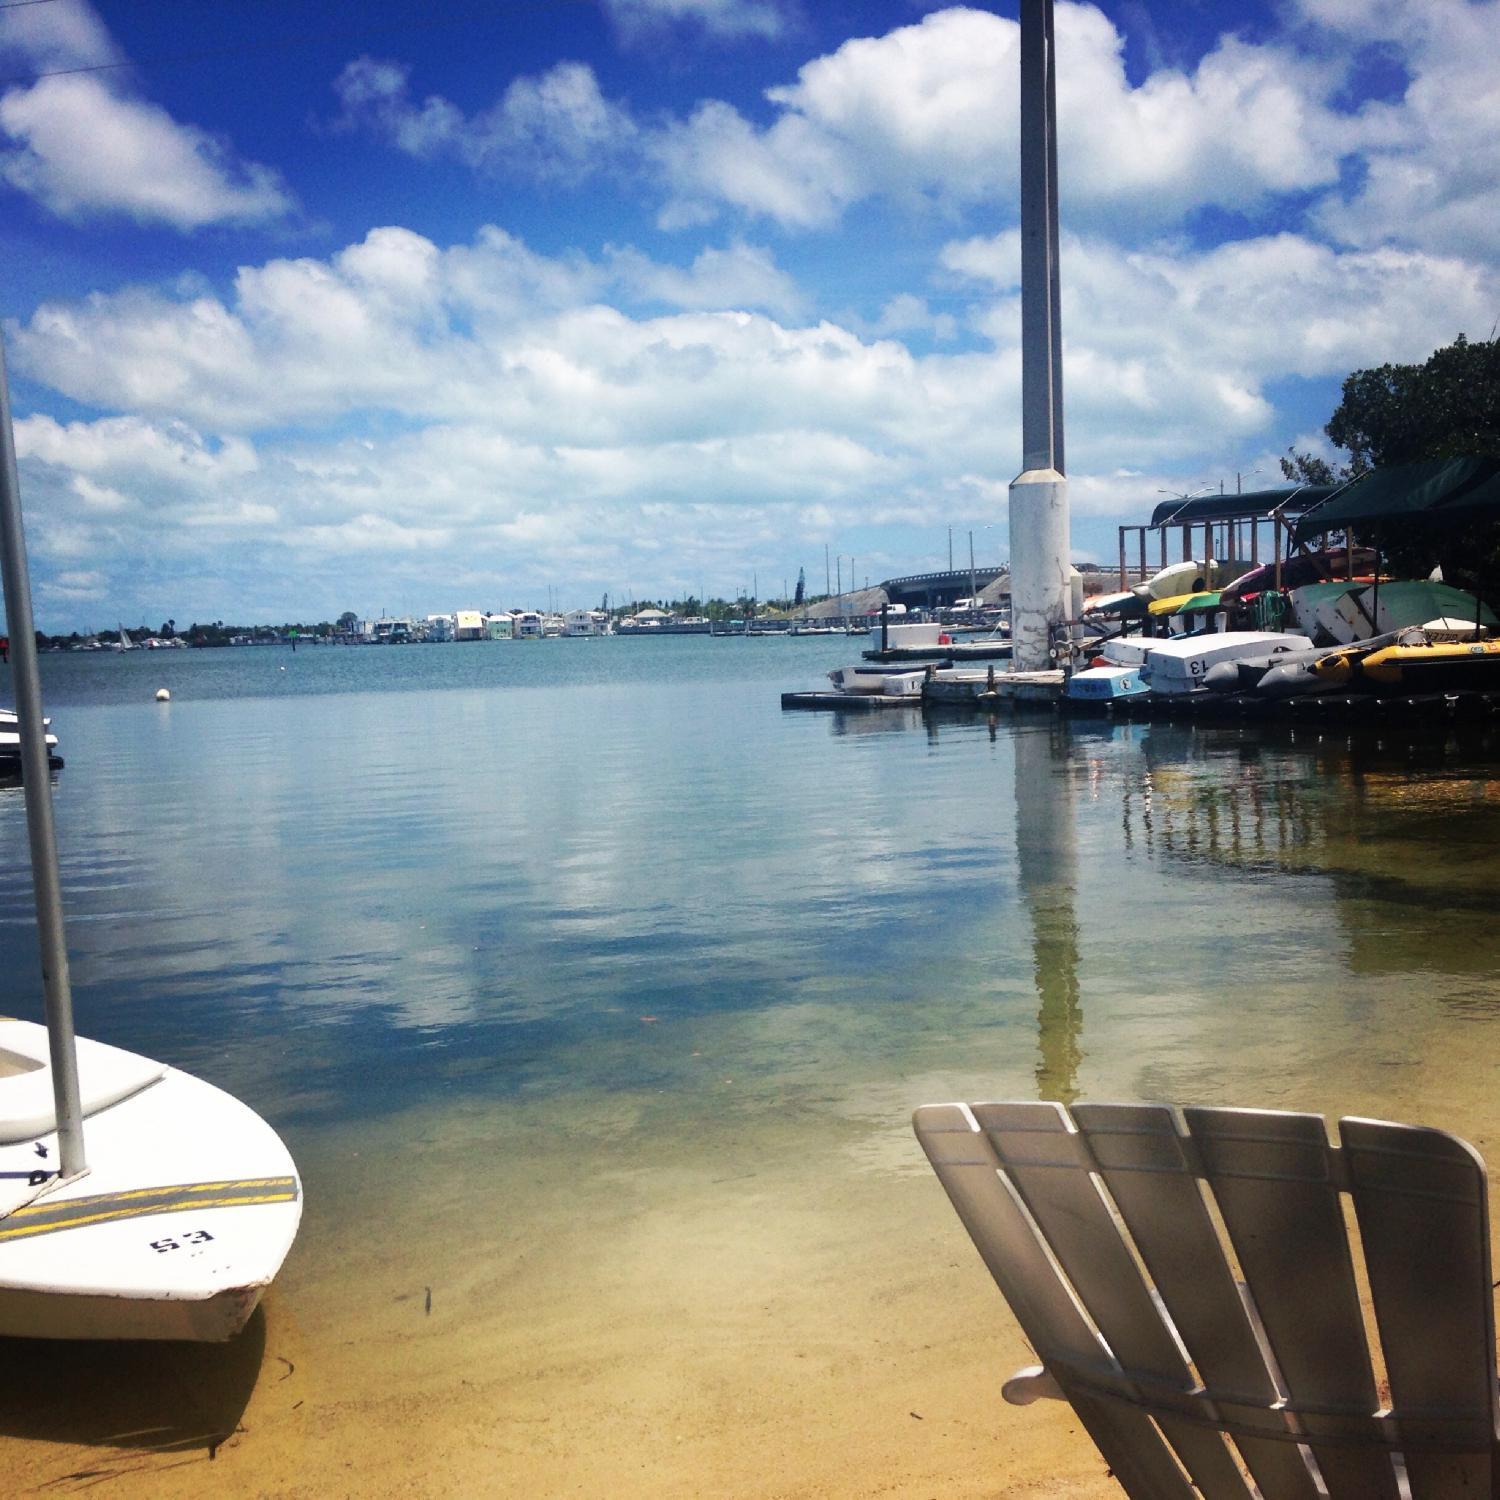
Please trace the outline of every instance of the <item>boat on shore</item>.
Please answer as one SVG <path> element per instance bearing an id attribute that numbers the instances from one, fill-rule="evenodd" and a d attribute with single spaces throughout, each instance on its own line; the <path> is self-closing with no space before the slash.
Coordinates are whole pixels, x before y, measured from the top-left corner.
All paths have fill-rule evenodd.
<path id="1" fill-rule="evenodd" d="M 0 567 L 11 646 L 19 759 L 21 763 L 46 1022 L 0 1019 L 0 1335 L 64 1339 L 224 1340 L 240 1331 L 281 1266 L 299 1226 L 302 1202 L 297 1170 L 277 1134 L 247 1106 L 206 1082 L 138 1054 L 75 1036 L 50 778 L 8 389 L 0 351 Z"/>
<path id="2" fill-rule="evenodd" d="M 6 1337 L 223 1341 L 240 1331 L 277 1273 L 297 1233 L 302 1205 L 299 1179 L 290 1153 L 269 1125 L 239 1100 L 194 1076 L 131 1052 L 79 1037 L 76 1043 L 81 1112 L 88 1140 L 89 1170 L 62 1182 L 47 1028 L 24 1020 L 0 1019 L 0 1334 Z"/>

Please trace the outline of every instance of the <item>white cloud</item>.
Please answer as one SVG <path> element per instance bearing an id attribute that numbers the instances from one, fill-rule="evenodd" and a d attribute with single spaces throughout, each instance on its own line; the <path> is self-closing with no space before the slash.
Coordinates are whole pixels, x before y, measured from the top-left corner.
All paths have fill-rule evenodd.
<path id="1" fill-rule="evenodd" d="M 8 69 L 27 70 L 39 73 L 70 68 L 111 66 L 122 62 L 124 58 L 88 0 L 72 0 L 68 3 L 7 7 L 0 19 L 0 59 Z"/>
<path id="2" fill-rule="evenodd" d="M 805 298 L 793 279 L 777 267 L 769 250 L 737 241 L 724 248 L 706 246 L 686 269 L 662 265 L 629 248 L 609 250 L 605 257 L 615 281 L 633 297 L 682 309 L 701 310 L 730 307 L 761 310 L 794 316 L 803 310 Z"/>
<path id="3" fill-rule="evenodd" d="M 1371 0 L 1304 0 L 1303 8 L 1316 22 L 1343 32 L 1352 44 L 1386 43 L 1394 47 L 1409 76 L 1400 104 L 1371 107 L 1372 137 L 1352 190 L 1331 192 L 1319 206 L 1315 220 L 1329 235 L 1358 246 L 1393 243 L 1494 259 L 1494 226 L 1500 215 L 1500 185 L 1487 144 L 1500 136 L 1500 92 L 1495 88 L 1493 59 L 1500 54 L 1500 4 L 1493 0 L 1429 0 L 1421 6 L 1396 6 Z"/>
<path id="4" fill-rule="evenodd" d="M 670 191 L 662 222 L 672 225 L 700 222 L 723 205 L 801 228 L 829 225 L 849 206 L 864 199 L 928 200 L 942 212 L 989 200 L 1013 205 L 1019 140 L 1019 29 L 1014 20 L 956 7 L 880 36 L 855 39 L 801 67 L 796 82 L 766 91 L 777 117 L 762 129 L 724 102 L 712 101 L 643 140 Z M 1137 87 L 1124 74 L 1122 39 L 1112 23 L 1093 6 L 1063 4 L 1057 12 L 1060 171 L 1067 213 L 1082 219 L 1159 226 L 1205 204 L 1242 209 L 1272 197 L 1335 183 L 1344 157 L 1361 146 L 1369 127 L 1363 117 L 1339 113 L 1328 102 L 1343 78 L 1329 63 L 1279 46 L 1249 44 L 1229 35 L 1190 72 L 1160 68 Z"/>
<path id="5" fill-rule="evenodd" d="M 795 23 L 795 7 L 786 0 L 602 0 L 603 8 L 623 37 L 630 42 L 645 39 L 665 28 L 687 26 L 713 38 L 730 39 L 742 37 L 779 38 Z"/>
<path id="6" fill-rule="evenodd" d="M 603 97 L 591 68 L 575 62 L 561 62 L 542 75 L 515 79 L 492 108 L 470 117 L 447 100 L 432 95 L 418 104 L 411 99 L 408 68 L 365 56 L 347 65 L 333 85 L 343 107 L 338 128 L 371 128 L 405 152 L 422 158 L 450 152 L 477 169 L 510 171 L 518 175 L 578 182 L 619 161 L 631 146 L 638 129 L 626 111 Z"/>
<path id="7" fill-rule="evenodd" d="M 237 161 L 225 143 L 203 131 L 178 123 L 156 105 L 118 95 L 93 76 L 46 77 L 29 88 L 13 89 L 0 98 L 0 143 L 0 176 L 14 188 L 27 193 L 60 217 L 79 220 L 104 214 L 167 224 L 185 232 L 212 223 L 265 221 L 288 213 L 292 199 L 272 168 Z"/>
<path id="8" fill-rule="evenodd" d="M 807 318 L 795 286 L 765 249 L 735 241 L 670 267 L 628 246 L 548 258 L 496 227 L 446 249 L 407 229 L 386 226 L 333 254 L 243 266 L 224 296 L 199 281 L 46 304 L 10 335 L 18 369 L 103 415 L 66 424 L 41 414 L 17 424 L 41 576 L 163 568 L 232 589 L 237 575 L 283 578 L 288 608 L 316 608 L 355 556 L 360 577 L 400 579 L 404 597 L 449 600 L 459 579 L 481 579 L 495 601 L 568 577 L 586 594 L 651 577 L 654 590 L 714 579 L 756 547 L 780 559 L 856 526 L 875 536 L 999 515 L 1018 452 L 1018 233 L 952 241 L 933 275 L 944 314 L 913 292 L 889 298 L 875 330 Z M 1062 268 L 1069 459 L 1079 517 L 1138 514 L 1174 476 L 1218 466 L 1226 452 L 1281 451 L 1295 427 L 1278 430 L 1273 386 L 1286 375 L 1323 380 L 1384 359 L 1419 359 L 1462 329 L 1486 328 L 1500 285 L 1494 272 L 1458 258 L 1388 247 L 1347 252 L 1284 233 L 1199 250 L 1167 240 L 1129 251 L 1098 235 L 1065 237 Z M 953 344 L 920 354 L 890 335 L 945 329 Z M 180 616 L 212 607 L 208 597 L 172 605 Z"/>

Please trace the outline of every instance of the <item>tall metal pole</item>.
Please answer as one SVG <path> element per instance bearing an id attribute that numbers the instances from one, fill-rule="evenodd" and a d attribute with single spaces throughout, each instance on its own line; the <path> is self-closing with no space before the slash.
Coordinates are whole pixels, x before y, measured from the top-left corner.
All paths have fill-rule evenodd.
<path id="1" fill-rule="evenodd" d="M 0 346 L 0 577 L 3 583 L 16 704 L 57 1126 L 61 1176 L 68 1179 L 86 1171 L 70 984 L 49 771 L 10 402 L 3 350 Z"/>
<path id="2" fill-rule="evenodd" d="M 1010 487 L 1009 523 L 1013 630 L 1015 666 L 1022 671 L 1050 667 L 1054 633 L 1068 615 L 1070 601 L 1069 510 L 1064 461 L 1056 133 L 1056 87 L 1052 0 L 1021 0 L 1021 42 L 1022 435 L 1024 469 Z"/>

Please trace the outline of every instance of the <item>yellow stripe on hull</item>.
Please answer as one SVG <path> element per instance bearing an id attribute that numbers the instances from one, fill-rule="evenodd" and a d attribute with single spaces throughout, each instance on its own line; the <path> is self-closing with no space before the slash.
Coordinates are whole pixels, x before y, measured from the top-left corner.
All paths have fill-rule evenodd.
<path id="1" fill-rule="evenodd" d="M 42 1198 L 18 1208 L 0 1222 L 0 1242 L 110 1222 L 171 1212 L 292 1202 L 299 1197 L 299 1186 L 294 1176 L 177 1185 L 85 1196 L 61 1201 Z"/>

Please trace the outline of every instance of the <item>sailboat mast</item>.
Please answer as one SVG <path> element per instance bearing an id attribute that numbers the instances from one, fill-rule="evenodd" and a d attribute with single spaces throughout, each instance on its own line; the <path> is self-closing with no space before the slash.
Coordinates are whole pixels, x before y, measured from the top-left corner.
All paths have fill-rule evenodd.
<path id="1" fill-rule="evenodd" d="M 86 1171 L 70 983 L 48 762 L 9 392 L 3 350 L 0 346 L 0 579 L 3 583 L 14 685 L 40 949 L 62 1178 L 70 1178 Z"/>

